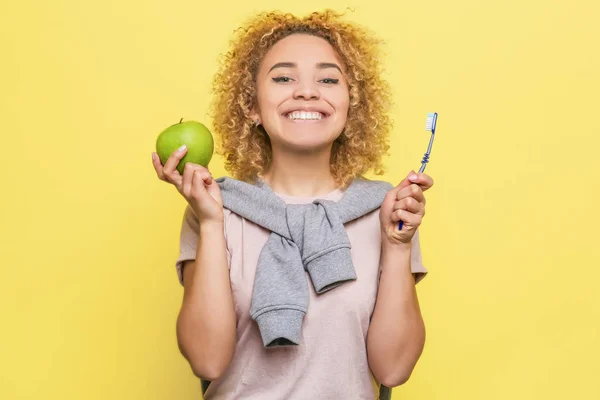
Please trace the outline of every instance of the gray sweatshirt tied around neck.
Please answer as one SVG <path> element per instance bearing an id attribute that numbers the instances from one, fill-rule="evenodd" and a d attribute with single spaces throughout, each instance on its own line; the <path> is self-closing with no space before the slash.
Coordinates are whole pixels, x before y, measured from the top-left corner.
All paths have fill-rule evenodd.
<path id="1" fill-rule="evenodd" d="M 254 185 L 226 177 L 216 179 L 221 189 L 224 207 L 264 228 L 269 229 L 271 233 L 259 256 L 252 296 L 250 315 L 257 322 L 265 348 L 300 344 L 303 318 L 307 311 L 309 300 L 306 271 L 318 295 L 357 278 L 351 257 L 350 242 L 344 228 L 345 224 L 379 208 L 386 194 L 393 186 L 387 182 L 356 179 L 349 185 L 339 202 L 318 199 L 309 204 L 287 204 L 271 190 L 267 183 L 261 180 Z"/>

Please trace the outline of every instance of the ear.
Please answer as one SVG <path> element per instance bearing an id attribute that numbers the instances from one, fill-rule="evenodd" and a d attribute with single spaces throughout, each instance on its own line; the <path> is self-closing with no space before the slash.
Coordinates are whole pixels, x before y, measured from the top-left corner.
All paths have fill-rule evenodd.
<path id="1" fill-rule="evenodd" d="M 256 104 L 256 99 L 250 110 L 250 118 L 254 121 L 254 125 L 259 125 L 263 122 L 262 121 L 260 117 L 260 109 L 258 108 L 258 104 Z"/>
<path id="2" fill-rule="evenodd" d="M 250 117 L 253 122 L 255 126 L 257 126 L 261 124 L 261 120 L 260 115 L 257 109 L 253 107 L 250 113 Z"/>

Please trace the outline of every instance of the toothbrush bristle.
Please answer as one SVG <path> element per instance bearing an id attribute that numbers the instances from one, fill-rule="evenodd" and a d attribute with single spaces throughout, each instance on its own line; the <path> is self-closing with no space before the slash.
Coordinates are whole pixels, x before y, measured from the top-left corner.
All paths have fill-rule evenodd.
<path id="1" fill-rule="evenodd" d="M 430 132 L 431 132 L 434 130 L 435 130 L 436 117 L 436 113 L 428 113 L 428 116 L 427 116 L 425 129 Z"/>

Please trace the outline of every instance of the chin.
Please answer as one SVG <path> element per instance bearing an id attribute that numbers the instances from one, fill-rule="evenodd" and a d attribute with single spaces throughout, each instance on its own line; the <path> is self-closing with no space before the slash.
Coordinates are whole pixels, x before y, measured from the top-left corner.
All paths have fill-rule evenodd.
<path id="1" fill-rule="evenodd" d="M 314 140 L 309 140 L 312 138 L 305 138 L 308 140 L 298 140 L 299 138 L 292 138 L 294 139 L 281 141 L 280 142 L 278 147 L 283 148 L 287 150 L 306 153 L 315 153 L 324 151 L 328 151 L 331 149 L 333 142 L 335 138 L 330 141 Z"/>

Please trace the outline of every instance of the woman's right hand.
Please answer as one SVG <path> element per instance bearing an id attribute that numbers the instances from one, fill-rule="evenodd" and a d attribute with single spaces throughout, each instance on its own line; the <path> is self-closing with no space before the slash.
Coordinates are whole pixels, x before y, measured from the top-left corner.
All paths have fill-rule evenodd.
<path id="1" fill-rule="evenodd" d="M 189 162 L 185 164 L 183 175 L 182 176 L 176 168 L 180 161 L 185 155 L 188 148 L 183 146 L 171 154 L 163 167 L 157 154 L 152 152 L 153 165 L 159 179 L 175 186 L 178 191 L 186 200 L 198 218 L 201 223 L 210 222 L 217 222 L 222 223 L 224 218 L 222 197 L 220 189 L 217 183 L 207 169 L 200 165 Z"/>

